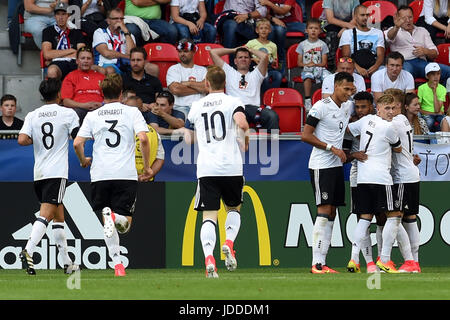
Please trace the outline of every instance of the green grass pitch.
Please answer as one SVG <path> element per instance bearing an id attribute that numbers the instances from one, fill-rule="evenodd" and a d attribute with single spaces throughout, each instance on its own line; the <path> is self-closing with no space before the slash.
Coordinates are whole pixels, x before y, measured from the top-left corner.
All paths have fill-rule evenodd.
<path id="1" fill-rule="evenodd" d="M 37 276 L 28 276 L 24 270 L 0 270 L 0 300 L 54 300 L 143 300 L 354 300 L 383 300 L 387 299 L 410 300 L 450 300 L 450 267 L 424 267 L 421 274 L 377 274 L 378 278 L 369 279 L 370 275 L 365 273 L 353 274 L 346 272 L 345 268 L 338 268 L 339 274 L 330 274 L 312 275 L 307 268 L 273 268 L 239 269 L 233 272 L 229 272 L 223 268 L 219 268 L 219 279 L 205 279 L 204 270 L 187 268 L 181 269 L 127 269 L 127 277 L 115 278 L 113 270 L 82 270 L 79 276 L 79 289 L 76 285 L 76 279 L 72 277 L 71 290 L 67 285 L 69 276 L 63 274 L 62 270 L 37 270 Z"/>

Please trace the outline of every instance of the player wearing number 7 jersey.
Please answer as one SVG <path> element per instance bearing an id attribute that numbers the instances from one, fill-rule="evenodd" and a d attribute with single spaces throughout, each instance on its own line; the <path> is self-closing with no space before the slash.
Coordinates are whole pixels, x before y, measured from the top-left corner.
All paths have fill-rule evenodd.
<path id="1" fill-rule="evenodd" d="M 70 136 L 75 137 L 79 124 L 78 116 L 73 110 L 59 106 L 61 82 L 55 79 L 49 79 L 41 82 L 39 90 L 46 104 L 27 114 L 18 138 L 18 143 L 24 146 L 33 144 L 35 161 L 34 168 L 34 188 L 40 204 L 40 215 L 33 224 L 30 236 L 25 248 L 20 254 L 20 258 L 25 265 L 28 274 L 35 275 L 34 264 L 32 259 L 35 248 L 46 232 L 48 224 L 53 220 L 52 227 L 56 244 L 63 260 L 65 274 L 78 270 L 78 266 L 74 265 L 68 254 L 64 226 L 64 208 L 62 202 L 68 177 L 68 141 Z"/>
<path id="2" fill-rule="evenodd" d="M 216 241 L 216 235 L 217 215 L 220 208 L 220 199 L 224 202 L 227 215 L 225 223 L 226 235 L 226 241 L 222 246 L 222 250 L 225 256 L 225 264 L 228 270 L 232 271 L 238 267 L 233 247 L 235 239 L 240 229 L 240 208 L 243 200 L 242 193 L 244 181 L 241 149 L 245 151 L 248 147 L 248 131 L 249 127 L 244 112 L 244 106 L 240 99 L 224 94 L 225 80 L 225 73 L 220 67 L 210 66 L 206 75 L 206 87 L 209 93 L 206 97 L 192 103 L 188 118 L 189 122 L 194 125 L 199 151 L 197 163 L 197 173 L 198 183 L 195 202 L 195 210 L 203 212 L 203 222 L 200 233 L 201 241 L 205 257 L 206 277 L 211 278 L 218 277 L 213 253 Z M 183 128 L 174 132 L 184 132 L 186 142 L 193 142 L 194 131 Z"/>
<path id="3" fill-rule="evenodd" d="M 74 142 L 75 151 L 82 167 L 91 166 L 91 193 L 94 213 L 98 214 L 102 213 L 104 225 L 104 238 L 110 256 L 113 261 L 116 276 L 125 276 L 125 271 L 120 256 L 119 233 L 126 233 L 130 230 L 136 199 L 138 177 L 135 164 L 135 133 L 139 139 L 144 163 L 144 174 L 140 177 L 142 181 L 147 181 L 152 172 L 149 165 L 149 144 L 146 133 L 149 129 L 141 113 L 137 108 L 124 105 L 120 103 L 122 88 L 122 78 L 115 73 L 106 77 L 100 85 L 105 99 L 105 104 L 98 109 L 87 114 Z M 87 139 L 94 139 L 92 158 L 85 156 L 84 146 Z"/>

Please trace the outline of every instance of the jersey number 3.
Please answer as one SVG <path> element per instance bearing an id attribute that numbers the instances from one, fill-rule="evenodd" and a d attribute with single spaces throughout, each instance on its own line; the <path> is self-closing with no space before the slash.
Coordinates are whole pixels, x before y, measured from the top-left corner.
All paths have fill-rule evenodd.
<path id="1" fill-rule="evenodd" d="M 114 143 L 111 142 L 111 139 L 108 138 L 105 140 L 107 145 L 112 148 L 114 148 L 118 146 L 120 144 L 121 138 L 120 134 L 115 128 L 118 122 L 118 120 L 105 120 L 106 123 L 108 123 L 112 124 L 108 131 L 115 134 L 117 137 Z"/>

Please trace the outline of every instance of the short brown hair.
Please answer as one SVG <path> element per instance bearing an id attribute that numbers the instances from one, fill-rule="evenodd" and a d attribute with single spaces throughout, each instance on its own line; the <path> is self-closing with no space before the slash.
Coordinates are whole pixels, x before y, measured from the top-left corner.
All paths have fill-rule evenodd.
<path id="1" fill-rule="evenodd" d="M 383 94 L 383 95 L 379 97 L 376 103 L 378 105 L 382 104 L 383 105 L 392 104 L 396 102 L 396 101 L 393 95 L 391 94 Z"/>
<path id="2" fill-rule="evenodd" d="M 115 99 L 119 98 L 122 91 L 122 84 L 123 84 L 121 76 L 115 73 L 113 74 L 107 75 L 104 79 L 100 84 L 100 87 L 103 93 L 104 98 L 107 99 Z"/>
<path id="3" fill-rule="evenodd" d="M 395 102 L 399 102 L 400 103 L 403 105 L 405 102 L 405 94 L 402 90 L 395 88 L 390 88 L 386 90 L 385 89 L 384 94 L 388 94 L 393 96 L 395 100 Z"/>
<path id="4" fill-rule="evenodd" d="M 212 89 L 215 90 L 219 90 L 224 89 L 225 85 L 225 77 L 226 79 L 225 73 L 221 67 L 215 66 L 212 65 L 207 68 L 206 80 L 210 83 Z"/>

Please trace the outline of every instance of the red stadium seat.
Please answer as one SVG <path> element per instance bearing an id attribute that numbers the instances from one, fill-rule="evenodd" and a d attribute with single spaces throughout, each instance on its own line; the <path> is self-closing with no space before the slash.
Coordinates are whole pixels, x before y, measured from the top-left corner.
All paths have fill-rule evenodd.
<path id="1" fill-rule="evenodd" d="M 411 7 L 413 11 L 413 23 L 415 24 L 419 18 L 423 7 L 423 0 L 413 0 L 409 5 L 409 7 Z"/>
<path id="2" fill-rule="evenodd" d="M 20 65 L 22 64 L 22 44 L 25 43 L 26 39 L 27 38 L 32 39 L 33 37 L 31 33 L 24 32 L 24 18 L 22 13 L 19 13 L 18 15 L 18 19 L 20 31 L 20 39 L 18 48 L 17 59 L 17 64 Z M 23 8 L 23 3 L 22 6 Z"/>
<path id="3" fill-rule="evenodd" d="M 286 34 L 286 38 L 304 38 L 305 36 L 306 35 L 302 32 L 287 32 Z M 300 22 L 303 22 L 303 13 L 301 7 L 295 1 L 294 5 L 295 7 L 296 15 L 300 17 Z"/>
<path id="4" fill-rule="evenodd" d="M 269 106 L 277 113 L 279 117 L 280 133 L 302 132 L 305 119 L 305 112 L 302 95 L 297 90 L 290 88 L 271 88 L 264 93 L 263 98 L 263 103 L 266 107 Z"/>
<path id="5" fill-rule="evenodd" d="M 46 72 L 48 65 L 50 62 L 49 60 L 45 60 L 42 49 L 40 52 L 40 58 L 41 76 L 42 80 L 46 79 L 45 78 Z"/>
<path id="6" fill-rule="evenodd" d="M 214 7 L 214 14 L 217 15 L 222 12 L 224 7 L 225 1 L 226 0 L 220 0 L 219 3 L 218 1 Z"/>
<path id="7" fill-rule="evenodd" d="M 380 0 L 378 1 L 366 1 L 361 4 L 367 7 L 368 7 L 369 13 L 371 14 L 369 19 L 370 19 L 368 23 L 371 24 L 380 23 L 388 16 L 394 16 L 397 12 L 397 7 L 393 2 L 389 1 L 386 1 Z"/>
<path id="8" fill-rule="evenodd" d="M 322 14 L 323 10 L 322 6 L 323 2 L 322 0 L 318 1 L 316 1 L 312 4 L 311 8 L 311 12 L 310 14 L 311 18 L 319 18 Z M 325 33 L 322 33 L 318 36 L 321 38 L 325 38 Z"/>
<path id="9" fill-rule="evenodd" d="M 124 13 L 125 11 L 125 4 L 126 6 L 125 0 L 121 0 L 117 5 L 118 9 L 119 7 Z"/>
<path id="10" fill-rule="evenodd" d="M 288 87 L 293 88 L 294 88 L 295 83 L 302 83 L 303 81 L 301 77 L 299 76 L 295 76 L 294 78 L 293 72 L 294 74 L 294 70 L 299 70 L 302 68 L 298 67 L 298 54 L 296 51 L 298 44 L 292 44 L 288 49 L 286 55 L 287 55 L 286 60 L 287 75 Z"/>
<path id="11" fill-rule="evenodd" d="M 168 70 L 171 66 L 176 64 L 180 61 L 179 59 L 178 52 L 175 46 L 171 44 L 167 43 L 149 43 L 143 46 L 148 55 L 147 58 L 148 61 L 158 65 L 159 69 L 159 79 L 161 82 L 163 87 L 166 88 L 167 86 L 166 79 L 166 75 Z"/>
<path id="12" fill-rule="evenodd" d="M 218 48 L 224 48 L 222 45 L 213 43 L 199 43 L 197 44 L 196 44 L 198 49 L 195 53 L 194 58 L 194 62 L 196 65 L 205 66 L 213 65 L 214 64 L 211 57 L 209 52 L 211 49 Z M 229 63 L 229 55 L 226 55 L 221 57 L 227 63 Z"/>
<path id="13" fill-rule="evenodd" d="M 323 90 L 320 89 L 316 90 L 313 94 L 311 100 L 312 104 L 313 105 L 318 101 L 322 99 L 322 91 Z"/>
<path id="14" fill-rule="evenodd" d="M 450 51 L 449 49 L 450 47 L 450 43 L 443 43 L 445 44 L 441 44 L 437 45 L 438 52 L 438 56 L 436 57 L 435 62 L 442 64 L 444 64 L 450 66 L 450 59 L 449 55 Z"/>

